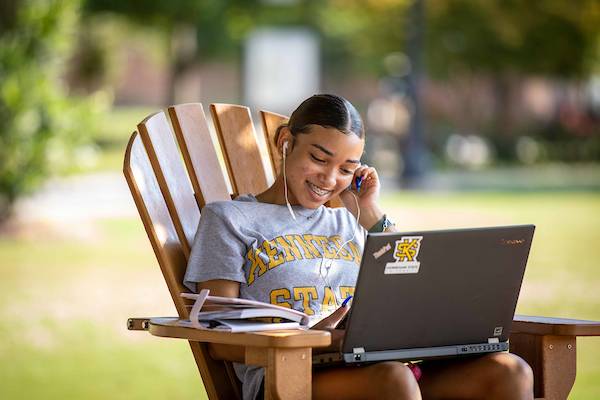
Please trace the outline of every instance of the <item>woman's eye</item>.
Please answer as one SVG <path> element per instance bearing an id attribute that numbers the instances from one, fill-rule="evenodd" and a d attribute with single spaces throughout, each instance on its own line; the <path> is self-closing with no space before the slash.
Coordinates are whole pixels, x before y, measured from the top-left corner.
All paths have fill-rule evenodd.
<path id="1" fill-rule="evenodd" d="M 346 175 L 353 175 L 354 173 L 354 171 L 352 171 L 345 169 L 341 169 L 341 172 Z"/>
<path id="2" fill-rule="evenodd" d="M 320 163 L 324 163 L 325 161 L 325 160 L 317 158 L 317 157 L 312 154 L 310 154 L 311 158 L 315 161 Z"/>

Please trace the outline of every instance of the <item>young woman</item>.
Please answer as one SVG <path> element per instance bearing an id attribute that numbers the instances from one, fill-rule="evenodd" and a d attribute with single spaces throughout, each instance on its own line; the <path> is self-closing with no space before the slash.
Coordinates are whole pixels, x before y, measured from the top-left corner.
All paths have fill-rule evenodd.
<path id="1" fill-rule="evenodd" d="M 213 295 L 246 298 L 295 308 L 310 315 L 315 329 L 331 330 L 332 346 L 314 351 L 329 351 L 340 348 L 344 331 L 336 328 L 350 307 L 341 305 L 354 291 L 366 231 L 394 230 L 378 204 L 380 184 L 376 169 L 360 163 L 365 141 L 364 127 L 358 112 L 346 99 L 332 95 L 315 95 L 302 103 L 292 114 L 288 124 L 279 128 L 275 142 L 282 155 L 282 171 L 270 188 L 256 196 L 244 195 L 232 201 L 210 203 L 204 208 L 185 276 L 185 285 L 195 292 L 207 287 Z M 391 361 L 360 367 L 339 367 L 313 370 L 313 397 L 329 399 L 375 398 L 380 399 L 460 398 L 471 399 L 533 399 L 533 379 L 530 367 L 519 357 L 506 353 L 496 353 L 473 359 L 423 363 L 422 368 L 407 367 L 404 363 Z M 238 377 L 242 380 L 244 399 L 253 399 L 262 394 L 263 368 L 234 363 Z M 211 345 L 213 356 L 244 361 L 243 350 L 234 346 Z M 323 204 L 339 195 L 346 207 L 329 209 Z"/>

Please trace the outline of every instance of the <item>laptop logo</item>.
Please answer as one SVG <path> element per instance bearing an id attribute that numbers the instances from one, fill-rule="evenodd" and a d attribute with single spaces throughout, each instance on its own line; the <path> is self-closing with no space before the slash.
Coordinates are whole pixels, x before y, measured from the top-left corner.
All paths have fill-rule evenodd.
<path id="1" fill-rule="evenodd" d="M 401 239 L 396 241 L 393 255 L 395 260 L 396 261 L 386 263 L 384 274 L 415 274 L 419 272 L 420 263 L 417 259 L 423 237 L 421 236 L 403 236 Z"/>
<path id="2" fill-rule="evenodd" d="M 506 245 L 517 245 L 525 243 L 525 240 L 523 239 L 501 239 L 501 244 Z"/>
<path id="3" fill-rule="evenodd" d="M 493 336 L 501 336 L 503 331 L 503 327 L 495 327 L 493 332 Z"/>

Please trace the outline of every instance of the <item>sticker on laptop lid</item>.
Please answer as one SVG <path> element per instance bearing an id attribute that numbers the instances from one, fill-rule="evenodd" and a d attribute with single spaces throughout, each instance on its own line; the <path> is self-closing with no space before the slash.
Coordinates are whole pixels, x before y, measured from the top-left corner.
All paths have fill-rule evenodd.
<path id="1" fill-rule="evenodd" d="M 395 260 L 396 261 L 386 263 L 384 274 L 414 274 L 419 273 L 420 263 L 417 258 L 423 236 L 403 236 L 401 239 L 396 241 L 393 255 Z"/>
<path id="2" fill-rule="evenodd" d="M 380 248 L 380 249 L 373 253 L 373 257 L 376 259 L 380 258 L 382 256 L 390 250 L 392 249 L 392 248 L 390 243 L 387 243 L 387 244 Z"/>

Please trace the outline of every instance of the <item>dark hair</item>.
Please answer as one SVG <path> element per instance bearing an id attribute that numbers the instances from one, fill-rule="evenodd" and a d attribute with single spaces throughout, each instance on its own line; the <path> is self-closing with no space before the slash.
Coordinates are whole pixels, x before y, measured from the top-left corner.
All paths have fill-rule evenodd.
<path id="1" fill-rule="evenodd" d="M 310 125 L 318 125 L 327 128 L 334 128 L 345 134 L 354 134 L 360 138 L 365 136 L 364 126 L 361 118 L 358 112 L 352 104 L 347 100 L 339 96 L 330 94 L 320 94 L 312 96 L 301 103 L 292 114 L 287 124 L 281 125 L 277 130 L 275 137 L 276 143 L 282 128 L 287 126 L 290 130 L 293 136 L 299 133 L 310 133 Z"/>

